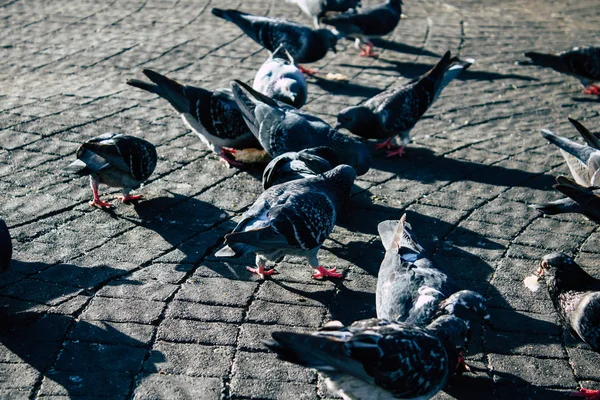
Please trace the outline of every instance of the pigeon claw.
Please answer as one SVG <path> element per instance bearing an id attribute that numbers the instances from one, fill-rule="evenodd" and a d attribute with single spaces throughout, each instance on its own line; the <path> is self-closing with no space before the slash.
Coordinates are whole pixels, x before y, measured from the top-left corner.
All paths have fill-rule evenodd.
<path id="1" fill-rule="evenodd" d="M 324 268 L 320 266 L 316 269 L 316 271 L 312 276 L 313 279 L 322 279 L 326 277 L 335 278 L 343 278 L 343 274 L 342 273 L 338 273 L 336 272 L 337 268 L 327 269 Z"/>
<path id="2" fill-rule="evenodd" d="M 300 71 L 301 72 L 306 75 L 315 75 L 319 72 L 316 70 L 312 70 L 307 68 L 300 65 L 297 66 Z"/>
<path id="3" fill-rule="evenodd" d="M 467 365 L 464 358 L 462 354 L 462 352 L 461 351 L 458 355 L 458 360 L 457 365 L 455 371 L 457 373 L 471 372 L 471 368 Z"/>
<path id="4" fill-rule="evenodd" d="M 595 390 L 582 388 L 577 392 L 571 393 L 570 396 L 572 397 L 576 397 L 588 399 L 593 400 L 600 400 L 600 390 Z"/>
<path id="5" fill-rule="evenodd" d="M 265 275 L 269 276 L 277 273 L 275 269 L 265 270 L 264 267 L 255 267 L 257 268 L 250 267 L 246 267 L 247 270 L 253 273 L 258 275 L 261 279 L 265 280 Z"/>
<path id="6" fill-rule="evenodd" d="M 107 208 L 112 208 L 113 206 L 113 205 L 107 202 L 103 201 L 98 198 L 91 201 L 89 203 L 90 206 L 97 207 L 102 209 Z"/>
<path id="7" fill-rule="evenodd" d="M 386 157 L 390 158 L 396 156 L 401 157 L 404 155 L 405 151 L 405 146 L 400 146 L 395 150 L 391 150 L 386 152 Z"/>
<path id="8" fill-rule="evenodd" d="M 389 138 L 383 142 L 376 145 L 375 144 L 375 149 L 379 150 L 382 149 L 390 149 L 396 146 L 392 143 L 393 137 L 391 137 Z"/>
<path id="9" fill-rule="evenodd" d="M 595 95 L 600 95 L 600 86 L 592 84 L 584 88 L 583 92 L 584 94 Z"/>
<path id="10" fill-rule="evenodd" d="M 237 151 L 236 149 L 228 147 L 222 147 L 221 150 L 220 156 L 222 160 L 230 166 L 237 167 L 242 167 L 244 164 L 240 162 L 235 159 L 235 155 Z"/>
<path id="11" fill-rule="evenodd" d="M 379 54 L 374 52 L 373 50 L 374 46 L 372 42 L 368 42 L 370 43 L 367 43 L 365 48 L 363 49 L 362 50 L 360 54 L 361 57 L 367 57 L 378 58 L 379 56 Z"/>
<path id="12" fill-rule="evenodd" d="M 144 197 L 141 195 L 118 195 L 114 197 L 116 198 L 115 199 L 121 200 L 123 203 L 127 203 L 131 201 L 134 201 L 142 199 Z"/>

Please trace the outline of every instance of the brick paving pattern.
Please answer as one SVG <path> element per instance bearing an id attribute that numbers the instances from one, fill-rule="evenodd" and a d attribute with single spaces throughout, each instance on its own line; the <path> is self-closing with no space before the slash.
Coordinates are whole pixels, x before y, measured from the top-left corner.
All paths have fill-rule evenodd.
<path id="1" fill-rule="evenodd" d="M 346 322 L 374 316 L 374 292 L 383 250 L 375 229 L 379 220 L 398 219 L 405 209 L 418 239 L 464 288 L 478 290 L 488 298 L 494 325 L 474 332 L 467 357 L 475 372 L 454 378 L 437 399 L 542 399 L 559 398 L 579 384 L 600 388 L 600 357 L 561 328 L 545 290 L 532 294 L 521 284 L 543 255 L 555 249 L 571 254 L 590 271 L 600 276 L 600 233 L 596 225 L 579 216 L 543 217 L 526 205 L 560 197 L 551 188 L 555 175 L 569 173 L 560 155 L 537 134 L 544 126 L 568 137 L 577 137 L 566 116 L 580 119 L 594 131 L 600 128 L 599 103 L 583 95 L 578 80 L 545 69 L 515 65 L 524 51 L 562 49 L 597 41 L 600 7 L 597 1 L 549 2 L 538 0 L 477 1 L 405 0 L 404 18 L 392 36 L 375 42 L 380 60 L 360 58 L 350 41 L 340 41 L 339 52 L 309 66 L 351 77 L 349 84 L 310 79 L 308 111 L 334 123 L 337 111 L 423 73 L 448 49 L 478 60 L 461 78 L 449 86 L 412 132 L 413 140 L 404 159 L 389 160 L 377 153 L 371 171 L 357 180 L 352 197 L 320 254 L 323 265 L 345 271 L 344 282 L 316 282 L 303 259 L 287 258 L 271 281 L 259 281 L 242 267 L 253 263 L 253 256 L 224 262 L 212 254 L 261 190 L 259 169 L 230 170 L 188 130 L 166 101 L 125 84 L 127 78 L 142 78 L 141 70 L 149 67 L 180 81 L 212 89 L 227 86 L 233 77 L 249 82 L 268 54 L 232 25 L 209 14 L 213 5 L 311 23 L 294 5 L 281 1 L 146 0 L 76 1 L 0 0 L 0 213 L 11 229 L 15 250 L 9 270 L 0 275 L 0 397 L 14 399 L 68 398 L 243 398 L 334 399 L 316 373 L 278 360 L 259 343 L 275 329 L 310 330 L 333 318 Z M 160 162 L 149 182 L 139 191 L 147 200 L 106 211 L 90 208 L 91 191 L 86 178 L 74 178 L 64 172 L 80 142 L 110 130 L 139 136 L 156 144 Z M 101 186 L 103 197 L 118 193 Z"/>

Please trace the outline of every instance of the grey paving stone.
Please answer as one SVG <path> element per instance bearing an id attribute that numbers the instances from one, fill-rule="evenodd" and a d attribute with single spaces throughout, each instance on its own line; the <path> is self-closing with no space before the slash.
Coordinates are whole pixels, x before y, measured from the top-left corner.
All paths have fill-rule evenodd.
<path id="1" fill-rule="evenodd" d="M 96 297 L 91 302 L 87 308 L 82 314 L 82 318 L 88 320 L 102 320 L 116 322 L 129 322 L 150 324 L 156 321 L 160 315 L 165 305 L 161 302 L 132 299 L 121 299 L 101 297 Z"/>
<path id="2" fill-rule="evenodd" d="M 144 365 L 144 372 L 156 372 L 161 374 L 214 377 L 220 378 L 227 375 L 233 359 L 234 350 L 232 347 L 218 346 L 220 347 L 183 343 L 179 343 L 157 342 Z"/>
<path id="3" fill-rule="evenodd" d="M 221 380 L 216 378 L 192 377 L 173 375 L 150 374 L 142 377 L 136 385 L 133 399 L 188 399 L 209 400 L 217 398 L 221 391 Z"/>
<path id="4" fill-rule="evenodd" d="M 238 329 L 236 325 L 217 322 L 205 322 L 192 320 L 174 319 L 166 319 L 159 328 L 157 338 L 162 340 L 183 343 L 196 343 L 210 345 L 232 346 L 235 345 Z"/>

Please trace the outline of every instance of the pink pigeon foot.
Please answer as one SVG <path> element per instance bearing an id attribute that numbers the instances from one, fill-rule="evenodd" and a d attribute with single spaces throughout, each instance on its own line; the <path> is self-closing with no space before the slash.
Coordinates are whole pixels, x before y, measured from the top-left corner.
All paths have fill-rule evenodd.
<path id="1" fill-rule="evenodd" d="M 103 201 L 98 198 L 94 198 L 93 200 L 89 202 L 89 205 L 92 206 L 97 207 L 102 209 L 107 208 L 112 208 L 113 206 L 112 204 Z"/>
<path id="2" fill-rule="evenodd" d="M 120 200 L 124 203 L 126 203 L 128 202 L 142 199 L 144 197 L 141 195 L 118 195 L 114 198 Z"/>
<path id="3" fill-rule="evenodd" d="M 405 151 L 405 146 L 400 146 L 395 150 L 391 150 L 386 152 L 386 157 L 390 158 L 396 156 L 401 157 L 404 155 Z"/>
<path id="4" fill-rule="evenodd" d="M 319 72 L 316 70 L 312 70 L 307 68 L 300 65 L 297 66 L 300 71 L 301 72 L 306 75 L 315 75 Z"/>
<path id="5" fill-rule="evenodd" d="M 235 167 L 242 167 L 244 164 L 236 160 L 235 159 L 235 155 L 237 151 L 236 149 L 227 147 L 222 147 L 220 156 L 223 161 L 229 165 Z"/>
<path id="6" fill-rule="evenodd" d="M 600 95 L 600 86 L 593 84 L 591 84 L 584 88 L 583 92 L 584 94 L 595 95 Z"/>
<path id="7" fill-rule="evenodd" d="M 378 150 L 383 149 L 390 149 L 397 146 L 392 143 L 393 137 L 391 137 L 389 138 L 383 142 L 376 145 L 375 144 L 375 148 Z"/>
<path id="8" fill-rule="evenodd" d="M 335 272 L 338 269 L 334 268 L 328 270 L 320 266 L 319 267 L 315 269 L 317 270 L 312 276 L 313 279 L 322 279 L 326 277 L 335 278 L 343 278 L 343 274 Z"/>
<path id="9" fill-rule="evenodd" d="M 367 57 L 378 58 L 379 56 L 379 54 L 374 52 L 373 50 L 374 46 L 372 42 L 368 42 L 370 43 L 367 43 L 365 48 L 363 49 L 362 50 L 360 54 L 361 57 Z"/>
<path id="10" fill-rule="evenodd" d="M 277 273 L 275 269 L 265 270 L 263 266 L 260 266 L 255 268 L 251 267 L 246 267 L 247 270 L 253 273 L 258 275 L 261 279 L 265 279 L 265 275 L 269 276 Z"/>
<path id="11" fill-rule="evenodd" d="M 455 371 L 457 373 L 470 372 L 471 368 L 467 365 L 464 358 L 462 354 L 462 352 L 460 352 L 458 356 L 458 360 L 457 365 Z"/>
<path id="12" fill-rule="evenodd" d="M 600 400 L 600 390 L 595 390 L 582 388 L 577 392 L 571 393 L 570 396 L 583 398 L 591 400 Z"/>

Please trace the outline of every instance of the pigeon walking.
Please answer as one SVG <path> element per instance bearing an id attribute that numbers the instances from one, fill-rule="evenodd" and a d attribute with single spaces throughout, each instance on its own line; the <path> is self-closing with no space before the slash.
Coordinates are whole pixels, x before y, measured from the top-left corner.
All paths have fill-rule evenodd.
<path id="1" fill-rule="evenodd" d="M 330 170 L 340 164 L 339 159 L 335 151 L 328 147 L 319 147 L 298 151 L 300 152 L 288 152 L 276 157 L 268 164 L 263 173 L 262 181 L 264 190 L 266 190 L 272 186 L 294 180 L 310 177 L 317 176 Z"/>
<path id="2" fill-rule="evenodd" d="M 265 345 L 277 354 L 279 358 L 309 368 L 317 369 L 325 378 L 327 386 L 345 399 L 430 399 L 443 388 L 457 365 L 459 353 L 467 344 L 468 327 L 461 319 L 448 315 L 438 318 L 426 327 L 419 327 L 409 324 L 376 319 L 358 321 L 346 328 L 337 323 L 331 323 L 325 326 L 324 330 L 308 334 L 288 332 L 272 332 L 272 340 L 265 341 Z"/>
<path id="3" fill-rule="evenodd" d="M 0 272 L 4 272 L 8 267 L 11 261 L 12 257 L 12 242 L 10 234 L 7 226 L 4 220 L 0 218 Z"/>
<path id="4" fill-rule="evenodd" d="M 290 3 L 295 3 L 307 15 L 313 18 L 313 22 L 316 29 L 320 28 L 319 20 L 325 16 L 327 12 L 331 11 L 336 12 L 342 12 L 359 7 L 361 4 L 361 0 L 286 0 Z"/>
<path id="5" fill-rule="evenodd" d="M 142 195 L 129 195 L 130 190 L 137 188 L 150 177 L 156 166 L 157 160 L 157 155 L 154 145 L 147 141 L 133 136 L 111 133 L 107 133 L 91 139 L 81 145 L 76 152 L 77 160 L 68 166 L 67 170 L 80 176 L 89 175 L 91 187 L 93 192 L 93 199 L 89 205 L 104 208 L 113 207 L 110 203 L 100 200 L 98 192 L 99 183 L 103 183 L 109 186 L 123 188 L 123 194 L 115 197 L 125 202 L 141 199 Z"/>
<path id="6" fill-rule="evenodd" d="M 449 50 L 442 58 L 437 65 L 424 75 L 401 88 L 387 90 L 373 97 L 360 106 L 347 107 L 338 114 L 336 128 L 345 128 L 357 135 L 367 138 L 388 139 L 375 147 L 390 149 L 394 147 L 393 142 L 398 135 L 401 141 L 400 147 L 393 151 L 388 151 L 387 156 L 402 156 L 406 145 L 410 142 L 410 131 L 437 98 L 445 86 L 470 66 L 475 61 L 471 59 L 463 61 L 456 57 L 452 58 Z"/>
<path id="7" fill-rule="evenodd" d="M 340 15 L 324 18 L 323 23 L 334 26 L 340 36 L 354 38 L 357 48 L 364 46 L 360 55 L 365 56 L 377 57 L 378 55 L 373 52 L 373 44 L 369 38 L 387 35 L 392 32 L 397 27 L 402 15 L 402 0 L 387 0 L 385 3 L 369 7 L 364 7 L 359 10 L 354 10 L 348 11 Z"/>
<path id="8" fill-rule="evenodd" d="M 278 262 L 286 255 L 304 256 L 315 271 L 312 277 L 318 279 L 325 277 L 342 278 L 342 274 L 336 272 L 336 268 L 327 270 L 318 264 L 317 254 L 319 249 L 333 229 L 340 209 L 348 196 L 356 175 L 355 170 L 347 165 L 341 165 L 319 176 L 287 182 L 267 189 L 243 215 L 242 219 L 231 234 L 225 235 L 225 246 L 214 255 L 218 257 L 237 257 L 250 253 L 256 253 L 256 268 L 246 268 L 262 277 L 275 273 L 273 269 L 265 271 L 266 261 Z"/>
<path id="9" fill-rule="evenodd" d="M 545 279 L 551 299 L 563 325 L 567 327 L 574 336 L 579 338 L 590 346 L 595 352 L 600 352 L 600 281 L 587 273 L 571 258 L 561 253 L 554 253 L 544 256 L 537 271 L 536 275 Z M 576 395 L 596 400 L 600 400 L 600 390 L 581 389 Z"/>
<path id="10" fill-rule="evenodd" d="M 212 91 L 197 87 L 183 85 L 158 73 L 144 68 L 143 73 L 154 83 L 149 83 L 134 79 L 128 80 L 127 84 L 156 94 L 165 99 L 177 110 L 188 127 L 197 134 L 204 143 L 212 150 L 220 154 L 225 161 L 236 166 L 241 166 L 239 162 L 235 162 L 222 151 L 222 147 L 241 149 L 261 147 L 248 128 L 234 99 L 230 89 L 217 89 Z"/>
<path id="11" fill-rule="evenodd" d="M 294 59 L 281 44 L 269 57 L 257 72 L 253 84 L 253 89 L 271 98 L 285 103 L 297 108 L 301 108 L 306 103 L 308 90 L 306 80 L 303 74 L 294 63 Z"/>
<path id="12" fill-rule="evenodd" d="M 573 49 L 554 54 L 550 53 L 528 52 L 524 55 L 531 59 L 530 64 L 551 68 L 559 72 L 573 76 L 580 80 L 585 87 L 584 93 L 591 94 L 600 95 L 600 86 L 593 83 L 600 81 L 600 47 L 575 47 Z"/>
<path id="13" fill-rule="evenodd" d="M 289 20 L 257 16 L 235 10 L 225 10 L 213 7 L 212 13 L 218 17 L 234 23 L 247 35 L 256 42 L 273 53 L 280 45 L 284 46 L 297 63 L 310 63 L 322 59 L 330 49 L 336 52 L 337 36 L 327 29 L 313 29 Z M 315 72 L 299 66 L 301 71 L 308 74 L 314 74 Z"/>
<path id="14" fill-rule="evenodd" d="M 287 152 L 296 151 L 323 146 L 329 147 L 337 153 L 340 163 L 347 164 L 355 168 L 358 175 L 366 173 L 370 167 L 371 156 L 367 147 L 356 139 L 344 135 L 333 129 L 326 123 L 320 119 L 306 112 L 279 103 L 257 92 L 242 82 L 235 80 L 231 85 L 236 100 L 250 129 L 259 141 L 268 154 L 275 157 Z"/>

